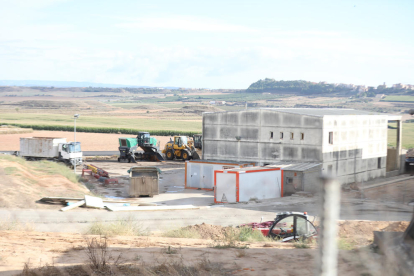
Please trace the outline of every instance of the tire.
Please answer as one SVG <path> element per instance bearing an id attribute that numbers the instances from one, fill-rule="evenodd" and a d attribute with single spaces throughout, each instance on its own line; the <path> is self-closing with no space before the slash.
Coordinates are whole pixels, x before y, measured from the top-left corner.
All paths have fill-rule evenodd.
<path id="1" fill-rule="evenodd" d="M 169 160 L 173 160 L 174 158 L 174 154 L 173 150 L 169 149 L 170 150 L 167 150 L 166 154 L 166 158 Z"/>
<path id="2" fill-rule="evenodd" d="M 184 161 L 187 160 L 189 160 L 191 157 L 188 151 L 187 150 L 183 150 L 181 153 L 181 156 Z"/>
<path id="3" fill-rule="evenodd" d="M 120 158 L 118 158 L 118 162 L 120 162 Z"/>

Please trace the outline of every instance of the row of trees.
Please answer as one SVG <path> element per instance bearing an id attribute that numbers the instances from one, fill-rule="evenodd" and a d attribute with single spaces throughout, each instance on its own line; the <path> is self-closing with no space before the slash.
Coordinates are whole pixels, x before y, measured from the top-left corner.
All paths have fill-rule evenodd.
<path id="1" fill-rule="evenodd" d="M 248 91 L 253 92 L 292 92 L 305 94 L 324 93 L 341 92 L 350 91 L 350 89 L 348 88 L 341 87 L 331 84 L 315 83 L 307 81 L 300 80 L 290 81 L 277 81 L 273 79 L 265 78 L 267 79 L 257 81 L 249 86 Z"/>

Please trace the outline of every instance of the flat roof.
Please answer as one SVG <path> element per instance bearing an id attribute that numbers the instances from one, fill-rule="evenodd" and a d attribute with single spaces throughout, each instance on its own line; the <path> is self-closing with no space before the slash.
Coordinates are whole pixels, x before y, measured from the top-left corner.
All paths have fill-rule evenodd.
<path id="1" fill-rule="evenodd" d="M 336 108 L 261 108 L 259 109 L 271 110 L 288 113 L 292 113 L 296 114 L 316 116 L 322 117 L 328 115 L 372 115 L 397 116 L 393 114 L 391 114 L 383 113 L 352 109 Z"/>
<path id="2" fill-rule="evenodd" d="M 332 115 L 336 116 L 347 115 L 377 115 L 388 116 L 388 120 L 401 120 L 402 115 L 374 112 L 369 111 L 352 109 L 338 108 L 251 108 L 251 109 L 236 111 L 207 112 L 203 112 L 206 114 L 211 113 L 220 113 L 239 112 L 243 112 L 251 110 L 267 110 L 280 112 L 287 113 L 304 115 L 311 116 L 320 117 Z"/>
<path id="3" fill-rule="evenodd" d="M 322 163 L 305 163 L 307 162 L 297 163 L 287 162 L 279 161 L 281 162 L 276 162 L 265 167 L 278 167 L 284 169 L 282 170 L 297 171 L 306 171 L 308 170 L 316 167 L 322 165 Z"/>

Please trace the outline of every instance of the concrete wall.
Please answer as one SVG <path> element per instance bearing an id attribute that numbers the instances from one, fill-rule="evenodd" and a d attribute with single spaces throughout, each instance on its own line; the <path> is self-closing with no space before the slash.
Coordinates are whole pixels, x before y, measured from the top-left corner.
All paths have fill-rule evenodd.
<path id="1" fill-rule="evenodd" d="M 387 138 L 387 115 L 348 115 L 346 116 L 324 116 L 323 123 L 323 172 L 336 177 L 341 184 L 366 181 L 376 178 L 386 176 Z M 329 144 L 329 132 L 333 132 L 333 144 Z"/>
<path id="2" fill-rule="evenodd" d="M 313 162 L 322 161 L 322 128 L 323 122 L 322 117 L 315 117 L 295 114 L 291 114 L 270 110 L 259 109 L 235 112 L 203 113 L 203 159 L 216 160 L 247 161 L 252 161 L 257 162 L 261 165 L 284 160 L 302 162 Z M 279 138 L 283 132 L 283 139 Z M 271 138 L 271 132 L 273 132 L 273 138 Z M 291 139 L 291 133 L 293 133 L 293 139 Z M 301 138 L 303 132 L 303 141 Z"/>
<path id="3" fill-rule="evenodd" d="M 241 162 L 250 161 L 255 162 L 259 165 L 271 164 L 277 161 L 310 162 L 323 162 L 322 171 L 333 175 L 342 184 L 365 181 L 386 176 L 387 137 L 388 115 L 336 115 L 316 116 L 304 115 L 284 112 L 277 110 L 258 109 L 234 112 L 203 113 L 203 159 L 237 161 Z M 329 143 L 329 132 L 333 132 L 333 144 Z M 283 139 L 280 139 L 280 133 L 283 133 Z M 289 136 L 293 133 L 293 139 Z M 273 131 L 273 138 L 270 137 Z"/>

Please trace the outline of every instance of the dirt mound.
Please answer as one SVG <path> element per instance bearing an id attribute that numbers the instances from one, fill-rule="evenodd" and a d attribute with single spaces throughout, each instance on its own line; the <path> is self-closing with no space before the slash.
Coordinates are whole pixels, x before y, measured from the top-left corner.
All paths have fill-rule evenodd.
<path id="1" fill-rule="evenodd" d="M 213 106 L 201 105 L 188 105 L 190 106 L 185 106 L 179 109 L 168 110 L 170 111 L 168 112 L 173 112 L 190 113 L 194 113 L 200 115 L 204 112 L 220 112 L 225 110 Z"/>
<path id="2" fill-rule="evenodd" d="M 70 169 L 63 165 L 52 162 L 38 161 L 29 162 L 21 158 L 12 156 L 0 155 L 0 177 L 3 181 L 0 181 L 0 207 L 36 208 L 40 207 L 44 208 L 48 206 L 36 204 L 36 201 L 45 196 L 53 196 L 57 197 L 61 196 L 70 197 L 82 197 L 86 194 L 89 194 L 89 190 L 84 186 L 76 181 L 76 179 Z"/>
<path id="3" fill-rule="evenodd" d="M 193 231 L 194 231 L 198 233 L 204 239 L 216 240 L 223 239 L 225 238 L 225 234 L 228 229 L 232 227 L 226 227 L 202 223 L 202 224 L 197 225 L 193 225 L 181 228 L 184 230 Z"/>
<path id="4" fill-rule="evenodd" d="M 393 232 L 404 232 L 407 228 L 409 224 L 409 222 L 395 222 L 391 223 L 385 228 L 380 231 Z"/>
<path id="5" fill-rule="evenodd" d="M 134 109 L 149 110 L 153 110 L 164 109 L 166 108 L 161 106 L 155 105 L 139 105 L 132 108 Z"/>
<path id="6" fill-rule="evenodd" d="M 373 242 L 373 231 L 383 231 L 404 232 L 408 226 L 409 222 L 375 221 L 340 221 L 339 224 L 339 237 L 344 239 L 353 244 L 357 244 L 359 246 L 364 246 L 369 244 Z"/>

